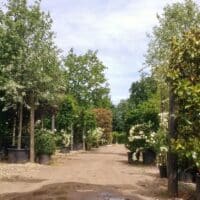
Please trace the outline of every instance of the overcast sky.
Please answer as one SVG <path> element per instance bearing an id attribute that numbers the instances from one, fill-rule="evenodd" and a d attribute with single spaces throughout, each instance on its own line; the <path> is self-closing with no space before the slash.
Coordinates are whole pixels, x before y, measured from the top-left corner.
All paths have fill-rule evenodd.
<path id="1" fill-rule="evenodd" d="M 114 103 L 118 103 L 120 99 L 124 99 L 128 97 L 131 83 L 139 79 L 139 71 L 142 67 L 144 62 L 144 55 L 147 49 L 148 39 L 145 33 L 151 33 L 153 25 L 154 27 L 157 23 L 156 14 L 161 13 L 164 6 L 169 3 L 179 2 L 182 0 L 42 0 L 42 10 L 49 11 L 53 20 L 53 30 L 56 34 L 56 40 L 57 46 L 63 50 L 65 55 L 72 46 L 77 53 L 84 53 L 89 49 L 98 50 L 98 56 L 103 63 L 108 67 L 106 74 L 111 90 L 111 98 Z"/>

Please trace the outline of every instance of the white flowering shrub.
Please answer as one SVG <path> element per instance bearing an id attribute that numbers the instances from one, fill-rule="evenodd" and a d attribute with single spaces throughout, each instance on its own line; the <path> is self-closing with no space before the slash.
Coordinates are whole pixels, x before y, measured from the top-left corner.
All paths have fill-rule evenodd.
<path id="1" fill-rule="evenodd" d="M 71 134 L 69 134 L 66 132 L 61 130 L 62 136 L 62 143 L 64 146 L 65 147 L 69 147 L 69 146 L 71 142 Z"/>
<path id="2" fill-rule="evenodd" d="M 97 127 L 97 128 L 93 130 L 89 130 L 87 133 L 86 138 L 86 144 L 88 149 L 90 149 L 92 147 L 98 147 L 99 145 L 99 143 L 104 133 L 104 129 L 99 127 Z"/>
<path id="3" fill-rule="evenodd" d="M 157 158 L 157 165 L 160 166 L 166 166 L 167 164 L 167 157 L 168 147 L 164 146 L 160 146 L 159 151 Z"/>
<path id="4" fill-rule="evenodd" d="M 160 120 L 160 127 L 163 129 L 167 130 L 168 128 L 169 113 L 167 112 L 163 112 L 159 114 Z"/>
<path id="5" fill-rule="evenodd" d="M 155 137 L 156 133 L 151 131 L 151 128 L 149 124 L 138 124 L 133 126 L 132 126 L 129 132 L 128 141 L 128 142 L 126 145 L 126 146 L 131 152 L 135 152 L 139 149 L 141 150 L 150 149 L 154 150 L 154 146 L 156 142 L 155 139 Z"/>

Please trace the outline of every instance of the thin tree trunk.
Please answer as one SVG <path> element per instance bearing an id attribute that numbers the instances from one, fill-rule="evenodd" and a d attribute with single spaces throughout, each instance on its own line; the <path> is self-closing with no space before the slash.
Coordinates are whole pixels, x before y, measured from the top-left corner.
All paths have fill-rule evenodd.
<path id="1" fill-rule="evenodd" d="M 12 146 L 15 146 L 16 142 L 15 144 L 16 130 L 16 118 L 15 116 L 13 122 L 13 126 L 12 139 Z"/>
<path id="2" fill-rule="evenodd" d="M 44 127 L 44 117 L 42 115 L 41 120 L 41 128 L 43 131 Z"/>
<path id="3" fill-rule="evenodd" d="M 85 139 L 85 132 L 86 126 L 85 128 L 85 124 L 84 122 L 83 131 L 82 137 L 83 143 L 83 150 L 85 151 L 86 150 Z"/>
<path id="4" fill-rule="evenodd" d="M 21 145 L 22 135 L 22 130 L 23 116 L 23 104 L 21 101 L 19 111 L 19 130 L 17 144 L 17 149 L 21 149 Z"/>
<path id="5" fill-rule="evenodd" d="M 177 135 L 175 126 L 175 96 L 170 86 L 169 97 L 169 143 L 168 162 L 168 190 L 169 196 L 173 198 L 178 196 L 178 169 L 177 158 L 177 154 L 173 152 L 172 153 L 171 144 L 171 139 L 176 139 L 177 137 Z"/>
<path id="6" fill-rule="evenodd" d="M 51 127 L 53 134 L 55 131 L 55 114 L 53 112 L 52 117 L 51 123 Z"/>
<path id="7" fill-rule="evenodd" d="M 33 98 L 32 101 L 30 111 L 30 162 L 34 162 L 35 160 L 35 154 L 34 139 L 34 132 L 35 116 L 35 108 Z"/>
<path id="8" fill-rule="evenodd" d="M 71 125 L 71 149 L 73 152 L 74 146 L 74 135 L 73 122 Z"/>

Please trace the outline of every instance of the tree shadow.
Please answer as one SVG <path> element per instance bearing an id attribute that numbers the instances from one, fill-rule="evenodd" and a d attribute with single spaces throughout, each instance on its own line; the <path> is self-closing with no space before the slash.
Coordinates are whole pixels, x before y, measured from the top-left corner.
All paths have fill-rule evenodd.
<path id="1" fill-rule="evenodd" d="M 45 181 L 45 179 L 36 179 L 30 178 L 19 176 L 12 176 L 10 177 L 4 177 L 0 179 L 0 181 L 5 182 L 17 182 L 32 183 L 39 183 Z"/>
<path id="2" fill-rule="evenodd" d="M 141 198 L 137 195 L 125 195 L 121 193 L 122 188 L 125 190 L 131 190 L 131 186 L 122 185 L 124 186 L 109 186 L 111 185 L 106 186 L 90 184 L 78 183 L 58 183 L 56 184 L 52 184 L 44 186 L 42 188 L 35 191 L 23 193 L 16 193 L 0 195 L 0 199 L 5 200 L 141 200 L 144 198 Z"/>
<path id="3" fill-rule="evenodd" d="M 0 195 L 0 200 L 138 200 L 153 199 L 157 199 L 162 200 L 169 199 L 167 193 L 167 180 L 159 179 L 161 178 L 156 178 L 152 181 L 142 180 L 141 176 L 141 180 L 137 182 L 137 186 L 127 185 L 103 185 L 89 184 L 69 182 L 65 183 L 58 183 L 46 185 L 39 189 L 31 192 L 21 193 L 16 193 L 6 194 Z M 181 191 L 180 197 L 187 200 L 192 199 L 191 193 L 190 195 L 184 187 Z"/>

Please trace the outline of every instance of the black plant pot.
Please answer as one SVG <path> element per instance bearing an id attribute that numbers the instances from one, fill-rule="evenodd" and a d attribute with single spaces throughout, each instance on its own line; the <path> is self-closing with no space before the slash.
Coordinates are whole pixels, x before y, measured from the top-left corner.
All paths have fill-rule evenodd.
<path id="1" fill-rule="evenodd" d="M 167 178 L 167 166 L 166 165 L 163 165 L 159 166 L 160 179 L 161 178 Z"/>
<path id="2" fill-rule="evenodd" d="M 51 160 L 51 155 L 46 154 L 42 154 L 38 156 L 38 160 L 39 164 L 49 165 Z"/>
<path id="3" fill-rule="evenodd" d="M 127 152 L 128 159 L 128 163 L 131 164 L 133 163 L 133 157 L 132 159 L 133 155 L 133 152 Z"/>
<path id="4" fill-rule="evenodd" d="M 17 149 L 9 148 L 8 151 L 8 162 L 11 163 L 25 163 L 29 161 L 29 150 L 25 149 Z"/>
<path id="5" fill-rule="evenodd" d="M 154 164 L 155 163 L 156 155 L 156 153 L 152 150 L 148 149 L 144 151 L 143 154 L 143 163 L 146 164 Z"/>
<path id="6" fill-rule="evenodd" d="M 0 151 L 0 161 L 3 160 L 3 152 Z"/>
<path id="7" fill-rule="evenodd" d="M 196 175 L 196 200 L 200 200 L 200 175 L 198 172 Z"/>

